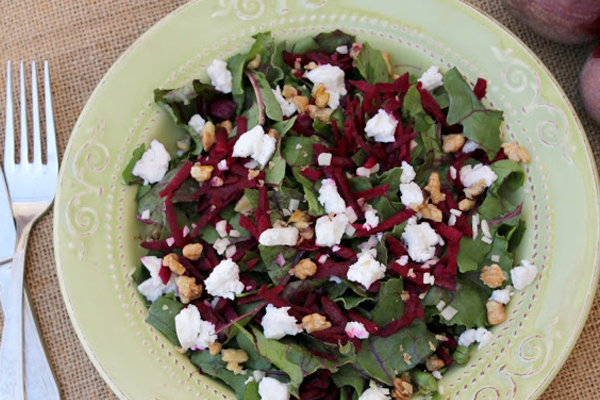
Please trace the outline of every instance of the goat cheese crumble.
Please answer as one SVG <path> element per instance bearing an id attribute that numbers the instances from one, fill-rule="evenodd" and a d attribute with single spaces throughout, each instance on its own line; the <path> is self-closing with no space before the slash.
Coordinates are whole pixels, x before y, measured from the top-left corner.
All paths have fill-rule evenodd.
<path id="1" fill-rule="evenodd" d="M 332 219 L 328 214 L 317 219 L 315 227 L 316 243 L 317 246 L 325 247 L 329 247 L 340 244 L 343 235 L 349 223 L 348 217 L 343 213 L 335 215 Z"/>
<path id="2" fill-rule="evenodd" d="M 431 91 L 443 85 L 443 77 L 439 70 L 439 66 L 430 66 L 417 81 L 422 83 L 422 88 L 426 90 Z"/>
<path id="3" fill-rule="evenodd" d="M 262 126 L 257 124 L 255 127 L 241 135 L 235 144 L 232 155 L 234 157 L 251 157 L 263 167 L 267 164 L 274 152 L 276 147 L 276 139 L 266 134 Z"/>
<path id="4" fill-rule="evenodd" d="M 141 178 L 144 180 L 144 185 L 159 182 L 164 177 L 168 170 L 169 162 L 171 159 L 163 144 L 154 139 L 150 144 L 150 148 L 144 152 L 141 158 L 136 163 L 132 171 L 132 174 Z"/>
<path id="5" fill-rule="evenodd" d="M 346 203 L 337 190 L 337 186 L 334 180 L 330 178 L 326 179 L 323 179 L 321 183 L 321 187 L 319 190 L 319 195 L 318 200 L 325 209 L 325 213 L 344 213 L 346 209 Z"/>
<path id="6" fill-rule="evenodd" d="M 298 323 L 295 317 L 288 314 L 289 307 L 276 307 L 269 303 L 266 308 L 266 313 L 261 322 L 264 332 L 264 336 L 268 339 L 274 339 L 278 340 L 287 335 L 294 336 L 302 331 L 302 327 Z"/>
<path id="7" fill-rule="evenodd" d="M 275 228 L 271 228 L 263 231 L 259 238 L 259 244 L 266 246 L 279 246 L 277 245 L 294 246 L 298 242 L 299 232 L 297 228 L 293 227 L 277 227 Z"/>
<path id="8" fill-rule="evenodd" d="M 424 262 L 432 258 L 435 253 L 435 247 L 439 242 L 439 237 L 435 231 L 428 222 L 423 222 L 418 224 L 412 223 L 408 223 L 402 236 L 407 245 L 410 258 L 417 262 Z"/>
<path id="9" fill-rule="evenodd" d="M 514 288 L 518 290 L 522 290 L 533 283 L 538 273 L 537 267 L 526 260 L 522 260 L 520 266 L 514 267 L 511 271 L 511 277 Z"/>
<path id="10" fill-rule="evenodd" d="M 215 325 L 210 322 L 202 320 L 198 308 L 193 305 L 189 305 L 182 309 L 175 317 L 175 325 L 177 337 L 183 350 L 193 349 L 191 350 L 204 350 L 217 340 L 217 336 L 215 332 Z"/>
<path id="11" fill-rule="evenodd" d="M 340 97 L 347 94 L 344 81 L 345 74 L 341 68 L 328 64 L 321 65 L 310 71 L 306 72 L 305 77 L 315 84 L 314 87 L 315 89 L 320 82 L 325 88 L 325 92 L 329 93 L 330 97 L 329 96 L 328 106 L 332 109 L 336 109 L 339 105 Z"/>
<path id="12" fill-rule="evenodd" d="M 209 294 L 233 300 L 236 294 L 240 294 L 244 289 L 244 284 L 239 279 L 239 268 L 237 264 L 230 259 L 224 259 L 215 267 L 209 276 L 205 281 L 205 289 Z"/>
<path id="13" fill-rule="evenodd" d="M 387 143 L 395 142 L 395 133 L 398 122 L 395 118 L 384 110 L 380 109 L 377 114 L 368 120 L 366 124 L 365 131 L 368 137 L 372 137 L 375 141 Z"/>
<path id="14" fill-rule="evenodd" d="M 360 283 L 368 289 L 372 283 L 384 277 L 385 275 L 386 267 L 377 261 L 370 252 L 363 252 L 359 257 L 356 263 L 351 265 L 347 273 L 347 279 L 351 281 Z"/>
<path id="15" fill-rule="evenodd" d="M 231 93 L 232 89 L 232 76 L 231 72 L 227 68 L 227 63 L 222 60 L 216 60 L 216 58 L 208 68 L 207 72 L 212 84 L 215 88 L 217 90 L 223 93 Z"/>

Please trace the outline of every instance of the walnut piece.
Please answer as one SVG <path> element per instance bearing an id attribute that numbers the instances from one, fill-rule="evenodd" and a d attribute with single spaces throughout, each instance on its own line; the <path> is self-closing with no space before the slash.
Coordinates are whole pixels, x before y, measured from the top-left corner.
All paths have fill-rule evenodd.
<path id="1" fill-rule="evenodd" d="M 488 301 L 486 304 L 488 322 L 492 325 L 497 325 L 505 321 L 507 318 L 504 308 L 504 305 L 498 302 L 494 301 Z"/>
<path id="2" fill-rule="evenodd" d="M 272 128 L 268 130 L 267 135 L 275 139 L 277 139 L 279 135 L 278 131 L 275 129 Z"/>
<path id="3" fill-rule="evenodd" d="M 389 56 L 387 52 L 381 52 L 382 57 L 386 65 L 387 69 L 388 75 L 390 78 L 394 78 L 393 68 L 389 59 Z"/>
<path id="4" fill-rule="evenodd" d="M 312 70 L 317 68 L 319 66 L 313 61 L 310 62 L 304 66 L 304 69 L 307 70 Z"/>
<path id="5" fill-rule="evenodd" d="M 293 269 L 294 274 L 298 279 L 304 280 L 308 277 L 314 275 L 317 271 L 317 265 L 309 258 L 302 259 Z"/>
<path id="6" fill-rule="evenodd" d="M 436 205 L 440 202 L 445 201 L 446 195 L 441 192 L 441 183 L 439 175 L 437 172 L 432 172 L 429 178 L 427 186 L 424 188 L 430 193 L 430 197 L 432 204 Z"/>
<path id="7" fill-rule="evenodd" d="M 247 63 L 247 68 L 250 69 L 255 69 L 259 67 L 262 60 L 262 56 L 259 52 L 255 57 L 254 59 Z"/>
<path id="8" fill-rule="evenodd" d="M 497 263 L 492 265 L 483 267 L 480 278 L 484 284 L 491 288 L 499 288 L 506 279 L 502 270 Z"/>
<path id="9" fill-rule="evenodd" d="M 450 134 L 443 137 L 443 142 L 442 149 L 444 153 L 450 153 L 458 151 L 465 143 L 465 137 L 461 134 Z"/>
<path id="10" fill-rule="evenodd" d="M 431 357 L 426 360 L 426 367 L 428 371 L 432 372 L 437 371 L 445 366 L 445 364 L 442 360 L 435 356 Z"/>
<path id="11" fill-rule="evenodd" d="M 315 105 L 319 108 L 324 108 L 326 107 L 328 103 L 330 98 L 330 94 L 325 91 L 325 87 L 323 84 L 319 83 L 313 90 L 313 94 L 312 95 L 314 99 L 315 97 Z"/>
<path id="12" fill-rule="evenodd" d="M 462 199 L 458 204 L 459 210 L 462 211 L 468 211 L 470 210 L 474 207 L 475 203 L 476 202 L 470 199 Z"/>
<path id="13" fill-rule="evenodd" d="M 203 285 L 197 285 L 194 277 L 182 276 L 178 276 L 175 281 L 179 290 L 179 295 L 181 300 L 183 304 L 187 304 L 194 300 L 200 298 L 203 292 Z"/>
<path id="14" fill-rule="evenodd" d="M 222 360 L 227 363 L 226 368 L 228 370 L 234 372 L 235 375 L 246 373 L 240 365 L 248 360 L 248 356 L 246 352 L 242 350 L 238 349 L 221 349 Z"/>
<path id="15" fill-rule="evenodd" d="M 308 333 L 319 331 L 330 328 L 332 325 L 328 320 L 327 322 L 326 317 L 318 313 L 312 313 L 314 314 L 307 315 L 302 318 L 302 326 L 306 331 Z"/>
<path id="16" fill-rule="evenodd" d="M 205 151 L 208 152 L 216 142 L 215 130 L 215 126 L 211 121 L 207 121 L 204 126 L 200 133 L 201 139 L 201 143 Z"/>
<path id="17" fill-rule="evenodd" d="M 407 400 L 412 396 L 413 392 L 413 388 L 412 384 L 405 380 L 401 378 L 396 377 L 394 380 L 394 387 L 391 394 L 391 397 L 396 400 Z"/>
<path id="18" fill-rule="evenodd" d="M 215 342 L 208 346 L 209 353 L 213 356 L 214 356 L 220 353 L 222 349 L 222 346 L 220 342 Z"/>
<path id="19" fill-rule="evenodd" d="M 300 113 L 304 113 L 309 103 L 309 99 L 305 96 L 301 96 L 297 95 L 297 96 L 292 97 L 291 101 L 296 107 Z"/>
<path id="20" fill-rule="evenodd" d="M 185 245 L 183 249 L 182 250 L 183 256 L 189 259 L 190 260 L 195 261 L 199 259 L 202 253 L 203 249 L 203 245 L 199 243 L 191 243 L 186 245 Z"/>
<path id="21" fill-rule="evenodd" d="M 516 142 L 510 142 L 504 143 L 501 146 L 506 156 L 511 160 L 518 162 L 522 162 L 526 164 L 530 164 L 530 156 L 527 150 Z"/>
<path id="22" fill-rule="evenodd" d="M 315 105 L 309 105 L 305 108 L 310 118 L 314 120 L 317 119 L 320 121 L 325 123 L 329 121 L 333 111 L 331 108 L 320 108 Z"/>
<path id="23" fill-rule="evenodd" d="M 251 213 L 252 209 L 251 205 L 248 199 L 244 194 L 237 202 L 234 208 L 234 211 L 245 215 L 249 215 Z"/>
<path id="24" fill-rule="evenodd" d="M 299 209 L 296 209 L 289 218 L 288 223 L 305 222 L 311 221 L 309 216 L 306 212 Z"/>
<path id="25" fill-rule="evenodd" d="M 190 171 L 192 178 L 199 182 L 206 182 L 211 178 L 214 167 L 209 165 L 204 165 L 196 164 L 192 166 L 191 171 Z"/>
<path id="26" fill-rule="evenodd" d="M 431 221 L 437 222 L 441 222 L 443 218 L 443 214 L 441 210 L 436 207 L 435 205 L 428 203 L 421 205 L 418 209 L 418 211 L 422 214 L 424 219 L 433 220 Z"/>
<path id="27" fill-rule="evenodd" d="M 181 275 L 186 271 L 184 266 L 179 262 L 179 258 L 177 254 L 173 253 L 171 253 L 166 256 L 162 259 L 162 264 L 167 267 L 174 273 Z"/>
<path id="28" fill-rule="evenodd" d="M 464 189 L 465 196 L 469 199 L 472 199 L 482 194 L 486 187 L 486 182 L 482 179 L 477 182 L 473 185 Z"/>
<path id="29" fill-rule="evenodd" d="M 296 88 L 290 85 L 284 85 L 282 91 L 282 96 L 286 99 L 288 100 L 293 97 L 298 95 L 298 92 Z"/>
<path id="30" fill-rule="evenodd" d="M 217 127 L 221 127 L 225 129 L 226 130 L 228 135 L 230 135 L 233 129 L 233 125 L 231 121 L 229 120 L 227 120 L 217 124 Z"/>

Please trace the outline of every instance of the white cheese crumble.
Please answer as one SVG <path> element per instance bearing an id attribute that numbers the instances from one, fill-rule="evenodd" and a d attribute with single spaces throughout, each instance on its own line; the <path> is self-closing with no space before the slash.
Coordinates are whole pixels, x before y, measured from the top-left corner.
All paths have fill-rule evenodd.
<path id="1" fill-rule="evenodd" d="M 441 375 L 440 371 L 434 371 L 433 370 L 432 375 L 435 379 L 440 380 L 443 378 L 442 373 Z"/>
<path id="2" fill-rule="evenodd" d="M 340 244 L 343 235 L 349 222 L 347 216 L 342 213 L 331 218 L 327 215 L 321 217 L 317 219 L 315 227 L 316 243 L 317 246 L 325 247 L 329 247 Z"/>
<path id="3" fill-rule="evenodd" d="M 206 122 L 202 117 L 202 116 L 198 114 L 194 114 L 190 119 L 188 123 L 188 125 L 192 130 L 198 134 L 202 131 Z"/>
<path id="4" fill-rule="evenodd" d="M 213 60 L 212 64 L 208 67 L 207 72 L 212 84 L 215 88 L 217 90 L 223 93 L 231 93 L 232 89 L 232 76 L 231 72 L 227 68 L 227 62 L 220 60 Z"/>
<path id="5" fill-rule="evenodd" d="M 344 200 L 338 192 L 336 183 L 333 179 L 327 178 L 329 179 L 323 179 L 321 187 L 319 190 L 319 195 L 318 200 L 325 209 L 326 213 L 332 213 L 332 212 L 337 214 L 345 212 L 346 208 L 346 204 Z"/>
<path id="6" fill-rule="evenodd" d="M 150 273 L 150 278 L 142 282 L 138 287 L 138 291 L 148 299 L 148 301 L 154 302 L 159 297 L 165 294 L 175 291 L 176 287 L 175 279 L 176 274 L 172 273 L 170 278 L 166 285 L 163 282 L 159 276 L 159 272 L 162 266 L 162 259 L 154 256 L 146 256 L 141 258 L 142 263 Z"/>
<path id="7" fill-rule="evenodd" d="M 425 272 L 423 275 L 423 284 L 428 284 L 433 286 L 435 283 L 435 277 L 431 274 L 429 272 Z"/>
<path id="8" fill-rule="evenodd" d="M 453 214 L 452 213 L 448 219 L 448 226 L 452 226 L 451 227 L 455 225 L 457 221 L 457 219 L 456 215 Z"/>
<path id="9" fill-rule="evenodd" d="M 480 148 L 480 145 L 476 142 L 472 140 L 467 140 L 463 146 L 462 149 L 462 153 L 465 154 L 470 153 Z"/>
<path id="10" fill-rule="evenodd" d="M 457 177 L 457 171 L 455 167 L 453 166 L 451 166 L 449 170 L 451 179 L 455 180 Z"/>
<path id="11" fill-rule="evenodd" d="M 400 185 L 401 197 L 401 201 L 406 207 L 415 208 L 419 206 L 424 203 L 424 198 L 423 193 L 420 187 L 415 182 L 411 182 L 406 184 L 402 183 Z"/>
<path id="12" fill-rule="evenodd" d="M 395 142 L 395 132 L 398 122 L 395 118 L 384 110 L 380 109 L 377 114 L 368 120 L 366 124 L 365 131 L 368 137 L 372 137 L 375 141 L 387 143 Z"/>
<path id="13" fill-rule="evenodd" d="M 429 260 L 435 255 L 435 247 L 439 242 L 439 238 L 436 232 L 427 221 L 419 224 L 408 223 L 402 235 L 402 237 L 407 244 L 409 256 L 415 261 L 422 262 Z"/>
<path id="14" fill-rule="evenodd" d="M 533 283 L 538 273 L 537 267 L 526 260 L 521 260 L 521 266 L 514 267 L 511 271 L 511 277 L 514 288 L 518 290 L 522 290 Z"/>
<path id="15" fill-rule="evenodd" d="M 348 237 L 352 237 L 356 232 L 356 229 L 350 224 L 349 224 L 346 226 L 345 233 Z"/>
<path id="16" fill-rule="evenodd" d="M 457 217 L 462 215 L 462 211 L 455 209 L 451 208 L 453 209 L 450 209 L 450 213 L 456 216 L 457 216 Z"/>
<path id="17" fill-rule="evenodd" d="M 274 378 L 268 377 L 263 377 L 259 383 L 258 390 L 261 400 L 289 400 L 290 398 L 289 390 L 288 389 L 289 385 L 281 382 Z"/>
<path id="18" fill-rule="evenodd" d="M 386 394 L 383 390 L 375 386 L 368 389 L 364 391 L 358 399 L 359 400 L 389 400 L 392 398 Z"/>
<path id="19" fill-rule="evenodd" d="M 459 312 L 455 308 L 451 306 L 448 306 L 444 308 L 440 313 L 441 316 L 448 321 L 449 321 Z"/>
<path id="20" fill-rule="evenodd" d="M 367 339 L 369 337 L 369 333 L 366 329 L 363 323 L 355 321 L 352 321 L 347 323 L 345 327 L 345 331 L 349 338 Z"/>
<path id="21" fill-rule="evenodd" d="M 496 263 L 500 262 L 500 256 L 498 255 L 492 255 L 490 258 L 492 262 Z"/>
<path id="22" fill-rule="evenodd" d="M 215 224 L 215 228 L 220 237 L 226 237 L 227 235 L 227 221 L 225 220 L 221 220 Z"/>
<path id="23" fill-rule="evenodd" d="M 150 218 L 150 211 L 148 208 L 141 213 L 140 218 L 143 220 L 149 220 Z"/>
<path id="24" fill-rule="evenodd" d="M 235 144 L 232 155 L 234 157 L 251 157 L 263 167 L 267 164 L 274 152 L 276 147 L 277 140 L 269 135 L 265 134 L 263 127 L 261 125 L 257 125 L 253 128 L 241 135 Z"/>
<path id="25" fill-rule="evenodd" d="M 263 231 L 259 238 L 259 243 L 264 246 L 279 246 L 277 245 L 293 246 L 297 243 L 299 236 L 299 232 L 297 228 L 293 227 L 278 227 L 272 228 Z"/>
<path id="26" fill-rule="evenodd" d="M 468 347 L 475 342 L 479 343 L 478 349 L 481 349 L 490 343 L 494 335 L 485 328 L 479 328 L 477 329 L 471 329 L 466 331 L 461 334 L 458 340 L 458 344 L 464 347 Z"/>
<path id="27" fill-rule="evenodd" d="M 505 305 L 509 303 L 511 298 L 514 294 L 514 292 L 513 287 L 509 285 L 504 289 L 493 290 L 491 297 L 490 296 L 489 301 L 495 301 L 497 302 Z"/>
<path id="28" fill-rule="evenodd" d="M 439 310 L 437 311 L 441 311 L 446 307 L 446 303 L 442 300 L 440 300 L 438 304 L 437 303 L 436 308 Z"/>
<path id="29" fill-rule="evenodd" d="M 289 117 L 293 115 L 297 111 L 297 107 L 293 103 L 286 100 L 282 94 L 281 89 L 278 85 L 275 89 L 271 89 L 275 97 L 281 108 L 282 113 L 285 117 Z"/>
<path id="30" fill-rule="evenodd" d="M 289 210 L 292 212 L 298 209 L 299 205 L 300 205 L 300 201 L 297 199 L 290 199 L 289 206 Z"/>
<path id="31" fill-rule="evenodd" d="M 232 245 L 228 246 L 225 253 L 225 257 L 229 259 L 229 258 L 233 258 L 237 251 L 237 249 L 235 245 Z"/>
<path id="32" fill-rule="evenodd" d="M 404 266 L 406 266 L 408 264 L 409 258 L 407 255 L 402 255 L 397 261 L 399 265 Z"/>
<path id="33" fill-rule="evenodd" d="M 237 264 L 230 259 L 224 259 L 215 267 L 209 276 L 205 281 L 205 290 L 213 296 L 217 296 L 233 300 L 236 294 L 240 294 L 244 289 L 244 284 L 239 279 L 239 268 Z"/>
<path id="34" fill-rule="evenodd" d="M 322 153 L 318 155 L 318 159 L 317 159 L 319 167 L 320 166 L 330 166 L 331 164 L 332 158 L 332 154 L 330 153 Z"/>
<path id="35" fill-rule="evenodd" d="M 422 83 L 422 88 L 426 90 L 431 91 L 443 85 L 443 77 L 439 70 L 439 66 L 432 66 L 426 70 L 418 80 L 418 81 Z"/>
<path id="36" fill-rule="evenodd" d="M 363 225 L 363 229 L 370 230 L 378 226 L 380 221 L 379 217 L 377 214 L 377 210 L 375 210 L 372 206 L 368 205 L 365 208 L 365 217 L 366 221 Z"/>
<path id="37" fill-rule="evenodd" d="M 415 179 L 416 175 L 416 173 L 414 169 L 410 164 L 405 161 L 402 161 L 401 167 L 402 171 L 401 177 L 400 179 L 402 184 L 407 184 L 411 182 Z"/>
<path id="38" fill-rule="evenodd" d="M 351 206 L 347 206 L 349 207 L 346 207 L 345 214 L 347 215 L 349 223 L 353 223 L 357 221 L 358 218 L 354 210 Z"/>
<path id="39" fill-rule="evenodd" d="M 333 66 L 329 64 L 320 65 L 316 68 L 306 73 L 305 75 L 310 81 L 314 83 L 313 92 L 320 82 L 325 88 L 325 92 L 329 93 L 330 97 L 327 105 L 332 109 L 336 109 L 339 105 L 340 97 L 347 93 L 344 82 L 345 75 L 343 70 L 337 66 Z"/>
<path id="40" fill-rule="evenodd" d="M 377 261 L 370 252 L 363 252 L 359 257 L 356 263 L 351 265 L 347 273 L 347 279 L 351 281 L 360 283 L 368 289 L 372 283 L 384 277 L 386 269 L 385 265 L 382 264 Z"/>
<path id="41" fill-rule="evenodd" d="M 348 54 L 349 50 L 347 45 L 342 45 L 337 47 L 336 48 L 336 52 L 340 54 Z"/>
<path id="42" fill-rule="evenodd" d="M 226 159 L 222 159 L 217 165 L 218 170 L 220 171 L 224 171 L 229 169 L 228 166 L 227 161 Z"/>
<path id="43" fill-rule="evenodd" d="M 144 152 L 142 156 L 136 163 L 132 171 L 132 174 L 141 178 L 144 180 L 144 185 L 159 182 L 165 175 L 168 169 L 170 159 L 171 159 L 163 144 L 154 139 L 150 144 L 150 148 Z"/>
<path id="44" fill-rule="evenodd" d="M 204 350 L 217 340 L 217 336 L 215 332 L 215 325 L 210 322 L 202 320 L 198 308 L 193 305 L 189 305 L 180 311 L 175 317 L 175 325 L 177 337 L 183 350 L 193 349 L 191 350 Z"/>
<path id="45" fill-rule="evenodd" d="M 491 239 L 491 234 L 488 222 L 485 220 L 481 220 L 481 228 L 482 234 L 486 237 Z"/>
<path id="46" fill-rule="evenodd" d="M 488 166 L 480 163 L 474 166 L 468 165 L 462 167 L 459 173 L 460 179 L 464 187 L 470 187 L 476 184 L 483 179 L 486 187 L 490 187 L 493 183 L 498 178 L 495 172 Z"/>
<path id="47" fill-rule="evenodd" d="M 301 324 L 299 325 L 295 317 L 288 314 L 289 307 L 284 307 L 278 308 L 269 303 L 266 308 L 266 313 L 261 322 L 264 332 L 264 336 L 268 339 L 274 339 L 278 340 L 287 335 L 295 336 L 298 333 L 302 332 Z"/>
<path id="48" fill-rule="evenodd" d="M 227 248 L 230 244 L 231 243 L 229 239 L 225 238 L 218 238 L 213 245 L 214 250 L 220 255 L 224 254 Z"/>

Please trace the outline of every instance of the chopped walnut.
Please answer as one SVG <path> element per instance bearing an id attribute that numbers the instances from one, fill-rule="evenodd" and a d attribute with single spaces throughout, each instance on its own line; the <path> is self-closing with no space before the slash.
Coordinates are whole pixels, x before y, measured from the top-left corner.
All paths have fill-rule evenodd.
<path id="1" fill-rule="evenodd" d="M 315 100 L 315 104 L 318 108 L 322 108 L 326 107 L 329 101 L 330 95 L 330 94 L 325 91 L 325 87 L 323 84 L 319 83 L 314 87 L 312 95 Z"/>
<path id="2" fill-rule="evenodd" d="M 294 274 L 298 279 L 304 280 L 308 277 L 314 275 L 317 271 L 317 266 L 311 259 L 307 258 L 303 259 L 293 268 Z"/>
<path id="3" fill-rule="evenodd" d="M 219 342 L 215 342 L 208 346 L 209 353 L 213 356 L 214 356 L 220 353 L 222 349 L 222 344 Z"/>
<path id="4" fill-rule="evenodd" d="M 317 68 L 319 66 L 313 61 L 310 62 L 304 66 L 304 69 L 307 70 L 312 70 Z"/>
<path id="5" fill-rule="evenodd" d="M 470 199 L 463 199 L 458 203 L 458 207 L 460 211 L 468 211 L 470 210 L 474 207 L 475 203 L 476 202 Z"/>
<path id="6" fill-rule="evenodd" d="M 282 95 L 284 98 L 289 100 L 291 98 L 298 95 L 298 92 L 296 88 L 290 85 L 284 85 L 282 91 Z"/>
<path id="7" fill-rule="evenodd" d="M 249 360 L 248 355 L 245 351 L 238 349 L 221 349 L 222 360 L 227 363 L 226 369 L 235 373 L 236 375 L 245 373 L 244 369 L 239 365 Z"/>
<path id="8" fill-rule="evenodd" d="M 259 53 L 255 56 L 256 57 L 247 63 L 247 68 L 250 69 L 255 69 L 259 67 L 262 60 L 262 55 Z"/>
<path id="9" fill-rule="evenodd" d="M 418 211 L 422 214 L 424 219 L 428 219 L 433 221 L 436 222 L 441 222 L 443 218 L 443 214 L 441 210 L 436 207 L 435 205 L 427 203 L 422 205 L 418 208 Z"/>
<path id="10" fill-rule="evenodd" d="M 301 96 L 297 95 L 297 96 L 292 97 L 291 101 L 296 107 L 300 113 L 304 113 L 309 103 L 309 99 L 305 96 Z"/>
<path id="11" fill-rule="evenodd" d="M 205 151 L 208 152 L 216 142 L 215 130 L 215 126 L 211 121 L 207 121 L 204 126 L 200 133 L 201 139 L 201 143 Z"/>
<path id="12" fill-rule="evenodd" d="M 255 170 L 252 169 L 248 170 L 248 179 L 250 180 L 256 178 L 258 175 L 259 177 L 260 172 L 259 170 Z"/>
<path id="13" fill-rule="evenodd" d="M 482 194 L 486 187 L 486 182 L 482 179 L 477 182 L 473 185 L 464 189 L 465 196 L 469 199 L 472 199 Z"/>
<path id="14" fill-rule="evenodd" d="M 499 288 L 506 279 L 502 270 L 497 263 L 492 265 L 483 267 L 480 278 L 484 284 L 491 288 Z"/>
<path id="15" fill-rule="evenodd" d="M 197 285 L 194 277 L 182 276 L 178 276 L 175 281 L 179 290 L 179 295 L 181 300 L 183 304 L 187 304 L 194 300 L 200 298 L 203 292 L 203 285 Z"/>
<path id="16" fill-rule="evenodd" d="M 430 193 L 430 197 L 432 204 L 436 205 L 440 202 L 445 201 L 446 195 L 441 192 L 441 183 L 439 175 L 437 172 L 432 172 L 429 178 L 427 186 L 424 188 Z"/>
<path id="17" fill-rule="evenodd" d="M 328 122 L 333 112 L 333 109 L 329 108 L 320 108 L 315 105 L 307 105 L 306 109 L 310 118 L 314 120 L 317 119 L 322 122 Z"/>
<path id="18" fill-rule="evenodd" d="M 522 162 L 526 164 L 530 164 L 530 156 L 527 150 L 516 142 L 510 142 L 504 143 L 501 146 L 506 156 L 511 160 L 518 162 Z"/>
<path id="19" fill-rule="evenodd" d="M 163 258 L 162 263 L 163 265 L 167 267 L 173 272 L 179 275 L 181 275 L 186 271 L 185 268 L 179 261 L 178 255 L 174 253 L 170 253 Z"/>
<path id="20" fill-rule="evenodd" d="M 294 224 L 294 225 L 298 230 L 299 228 L 299 233 L 301 238 L 307 240 L 311 240 L 314 236 L 314 230 L 311 226 L 299 227 L 304 225 L 308 225 L 308 223 L 303 222 L 299 222 Z"/>
<path id="21" fill-rule="evenodd" d="M 216 176 L 212 178 L 210 183 L 212 187 L 219 187 L 223 186 L 224 182 L 222 178 L 217 176 Z"/>
<path id="22" fill-rule="evenodd" d="M 296 209 L 289 218 L 288 223 L 303 222 L 308 222 L 310 219 L 309 215 L 306 212 L 299 209 Z"/>
<path id="23" fill-rule="evenodd" d="M 426 367 L 428 371 L 433 372 L 438 370 L 444 367 L 446 365 L 445 364 L 442 360 L 437 357 L 434 356 L 429 358 L 426 361 Z"/>
<path id="24" fill-rule="evenodd" d="M 233 129 L 233 125 L 231 121 L 229 120 L 227 120 L 217 124 L 217 127 L 221 127 L 225 129 L 229 135 L 231 134 Z"/>
<path id="25" fill-rule="evenodd" d="M 497 325 L 505 321 L 507 318 L 504 308 L 504 305 L 498 302 L 494 301 L 488 301 L 486 304 L 488 322 L 492 325 Z"/>
<path id="26" fill-rule="evenodd" d="M 391 78 L 395 77 L 394 76 L 393 69 L 391 63 L 389 59 L 389 56 L 387 52 L 381 52 L 382 56 L 387 68 L 388 76 Z"/>
<path id="27" fill-rule="evenodd" d="M 412 384 L 405 380 L 398 377 L 394 379 L 394 387 L 391 394 L 391 397 L 396 400 L 406 400 L 410 398 L 413 394 L 413 388 Z"/>
<path id="28" fill-rule="evenodd" d="M 308 333 L 319 331 L 330 328 L 332 325 L 328 320 L 327 322 L 326 317 L 318 313 L 312 313 L 314 314 L 307 315 L 302 318 L 302 326 L 306 331 Z"/>
<path id="29" fill-rule="evenodd" d="M 196 164 L 192 166 L 190 173 L 193 179 L 199 182 L 205 182 L 211 179 L 212 174 L 214 167 L 210 165 L 204 165 Z"/>
<path id="30" fill-rule="evenodd" d="M 450 134 L 443 137 L 443 144 L 442 149 L 444 153 L 452 153 L 457 151 L 464 145 L 465 141 L 465 137 L 461 134 Z"/>
<path id="31" fill-rule="evenodd" d="M 192 243 L 185 245 L 182 251 L 184 257 L 188 258 L 190 260 L 195 261 L 199 259 L 202 253 L 203 249 L 203 245 L 199 243 Z"/>
<path id="32" fill-rule="evenodd" d="M 279 135 L 278 131 L 275 129 L 272 128 L 268 130 L 267 135 L 275 139 L 277 139 Z"/>

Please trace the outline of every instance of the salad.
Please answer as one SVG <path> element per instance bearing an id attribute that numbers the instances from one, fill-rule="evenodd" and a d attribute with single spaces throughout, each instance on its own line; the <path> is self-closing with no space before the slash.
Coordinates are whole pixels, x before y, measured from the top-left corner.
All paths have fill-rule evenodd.
<path id="1" fill-rule="evenodd" d="M 149 308 L 147 321 L 165 335 L 202 372 L 228 384 L 240 399 L 284 400 L 289 398 L 347 400 L 409 399 L 414 393 L 439 398 L 437 382 L 453 364 L 466 365 L 471 350 L 489 345 L 494 335 L 488 328 L 506 321 L 505 307 L 515 293 L 534 282 L 538 269 L 526 260 L 515 261 L 514 253 L 526 229 L 521 217 L 524 174 L 521 163 L 531 162 L 527 150 L 515 142 L 502 142 L 502 112 L 485 107 L 486 81 L 479 78 L 473 87 L 455 67 L 442 74 L 435 65 L 418 75 L 396 74 L 389 55 L 339 30 L 289 43 L 275 41 L 269 32 L 257 34 L 249 52 L 212 62 L 207 71 L 210 83 L 195 80 L 180 88 L 154 90 L 155 100 L 181 128 L 182 135 L 171 140 L 178 150 L 171 153 L 157 140 L 136 149 L 122 176 L 127 184 L 138 184 L 138 218 L 147 228 L 142 247 L 149 250 L 132 276 Z"/>

